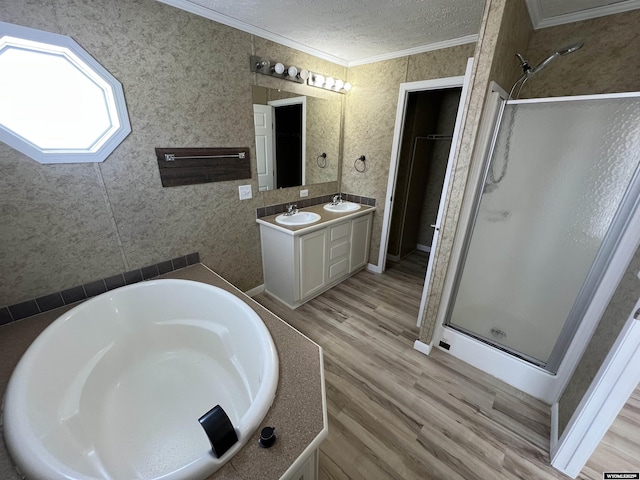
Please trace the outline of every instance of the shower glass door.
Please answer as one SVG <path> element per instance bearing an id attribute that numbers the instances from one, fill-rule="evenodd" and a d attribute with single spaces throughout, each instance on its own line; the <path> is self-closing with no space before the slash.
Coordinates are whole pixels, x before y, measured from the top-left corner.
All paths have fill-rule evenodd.
<path id="1" fill-rule="evenodd" d="M 446 325 L 554 372 L 559 362 L 554 359 L 553 366 L 547 364 L 570 340 L 583 314 L 591 290 L 599 284 L 598 273 L 605 265 L 608 250 L 613 250 L 624 221 L 616 212 L 631 195 L 626 193 L 635 176 L 640 159 L 640 97 L 615 95 L 514 101 L 506 103 L 486 172 L 484 186 L 478 202 L 475 219 L 456 278 L 453 300 L 449 304 Z"/>

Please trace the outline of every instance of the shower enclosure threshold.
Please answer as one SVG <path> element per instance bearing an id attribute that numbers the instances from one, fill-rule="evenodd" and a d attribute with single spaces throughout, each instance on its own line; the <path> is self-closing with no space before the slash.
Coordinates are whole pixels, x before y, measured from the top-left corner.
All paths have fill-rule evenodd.
<path id="1" fill-rule="evenodd" d="M 540 360 L 517 351 L 488 338 L 484 337 L 465 329 L 462 327 L 450 324 L 446 328 L 459 332 L 487 345 L 517 358 L 543 370 L 548 373 L 555 373 L 546 369 L 546 362 Z"/>

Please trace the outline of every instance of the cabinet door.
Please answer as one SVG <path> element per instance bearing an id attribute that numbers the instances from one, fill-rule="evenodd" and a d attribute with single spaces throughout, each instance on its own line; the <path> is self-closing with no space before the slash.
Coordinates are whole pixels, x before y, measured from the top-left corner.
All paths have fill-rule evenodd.
<path id="1" fill-rule="evenodd" d="M 368 260 L 370 239 L 370 234 L 372 217 L 371 213 L 352 220 L 351 231 L 351 246 L 349 268 L 349 272 L 351 273 L 367 264 Z"/>
<path id="2" fill-rule="evenodd" d="M 326 273 L 327 229 L 323 229 L 299 237 L 299 250 L 300 300 L 312 295 L 323 288 L 326 284 Z"/>

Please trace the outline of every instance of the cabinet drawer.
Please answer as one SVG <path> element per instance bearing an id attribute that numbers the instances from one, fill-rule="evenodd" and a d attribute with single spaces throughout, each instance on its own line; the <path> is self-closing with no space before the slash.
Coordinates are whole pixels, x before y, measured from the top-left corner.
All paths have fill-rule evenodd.
<path id="1" fill-rule="evenodd" d="M 350 232 L 350 222 L 347 222 L 330 227 L 330 243 L 340 239 L 348 237 Z"/>
<path id="2" fill-rule="evenodd" d="M 349 267 L 349 259 L 345 257 L 345 258 L 329 266 L 329 270 L 328 274 L 329 280 L 332 280 L 348 273 Z"/>
<path id="3" fill-rule="evenodd" d="M 330 247 L 329 252 L 329 261 L 331 262 L 342 257 L 347 257 L 349 250 L 349 241 L 345 241 Z"/>

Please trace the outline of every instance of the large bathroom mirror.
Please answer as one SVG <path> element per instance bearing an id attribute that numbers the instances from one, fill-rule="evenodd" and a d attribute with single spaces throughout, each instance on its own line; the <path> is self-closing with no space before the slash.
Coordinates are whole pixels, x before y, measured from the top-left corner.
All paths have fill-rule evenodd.
<path id="1" fill-rule="evenodd" d="M 333 100 L 297 94 L 280 90 L 257 86 L 253 86 L 253 100 L 257 171 L 260 191 L 337 181 L 340 150 L 341 120 L 341 98 Z"/>

